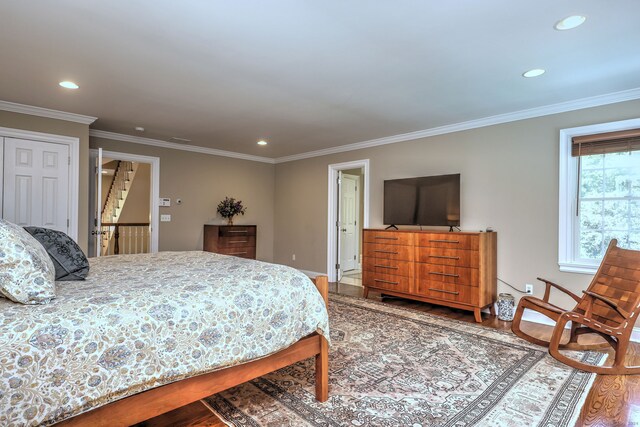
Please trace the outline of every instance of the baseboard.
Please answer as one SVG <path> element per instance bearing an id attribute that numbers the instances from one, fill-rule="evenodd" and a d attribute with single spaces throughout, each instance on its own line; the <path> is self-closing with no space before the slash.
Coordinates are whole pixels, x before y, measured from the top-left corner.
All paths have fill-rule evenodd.
<path id="1" fill-rule="evenodd" d="M 315 272 L 301 269 L 297 269 L 306 275 L 311 278 L 314 278 L 318 276 L 326 275 L 326 273 Z"/>

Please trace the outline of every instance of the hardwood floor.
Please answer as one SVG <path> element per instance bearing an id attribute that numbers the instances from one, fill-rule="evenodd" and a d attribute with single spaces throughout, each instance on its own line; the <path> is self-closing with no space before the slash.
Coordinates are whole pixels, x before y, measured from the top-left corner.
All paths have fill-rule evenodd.
<path id="1" fill-rule="evenodd" d="M 600 426 L 605 427 L 640 426 L 640 376 L 608 376 L 598 375 L 583 407 L 576 426 Z M 184 426 L 195 427 L 221 427 L 226 426 L 201 402 L 197 402 L 139 424 L 138 427 Z M 460 310 L 392 297 L 382 298 L 380 294 L 371 292 L 370 298 L 394 305 L 471 323 L 475 323 L 473 312 Z M 332 283 L 329 291 L 345 295 L 362 296 L 362 287 Z M 501 330 L 510 330 L 511 323 L 483 313 L 483 326 Z M 542 337 L 549 337 L 552 327 L 530 323 L 527 332 Z M 634 343 L 630 346 L 627 363 L 640 365 L 640 343 Z"/>

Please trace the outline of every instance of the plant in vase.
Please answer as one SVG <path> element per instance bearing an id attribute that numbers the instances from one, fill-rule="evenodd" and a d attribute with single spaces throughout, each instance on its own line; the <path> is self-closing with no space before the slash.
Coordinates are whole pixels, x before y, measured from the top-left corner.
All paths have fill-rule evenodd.
<path id="1" fill-rule="evenodd" d="M 229 225 L 233 225 L 233 217 L 239 214 L 244 215 L 246 211 L 246 207 L 243 206 L 241 201 L 234 198 L 225 197 L 225 199 L 218 204 L 217 211 L 223 218 L 227 219 Z"/>

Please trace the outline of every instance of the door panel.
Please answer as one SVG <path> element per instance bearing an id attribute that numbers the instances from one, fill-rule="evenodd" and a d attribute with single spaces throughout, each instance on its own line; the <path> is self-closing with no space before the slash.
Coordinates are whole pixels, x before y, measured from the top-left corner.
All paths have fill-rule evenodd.
<path id="1" fill-rule="evenodd" d="M 32 176 L 15 176 L 14 201 L 14 214 L 12 218 L 5 214 L 3 217 L 19 225 L 27 225 L 31 224 L 32 212 Z M 11 206 L 10 200 L 7 200 L 4 207 Z M 6 189 L 5 194 L 8 199 L 10 198 L 10 194 Z"/>
<path id="2" fill-rule="evenodd" d="M 102 148 L 100 148 L 95 152 L 90 150 L 89 195 L 90 216 L 89 221 L 89 234 L 88 257 L 97 257 L 101 256 L 102 238 L 101 212 L 102 210 L 102 163 L 103 161 Z"/>
<path id="3" fill-rule="evenodd" d="M 13 138 L 5 138 L 4 151 L 3 218 L 22 226 L 38 226 L 50 228 L 68 233 L 69 167 L 69 147 L 63 144 L 49 143 Z"/>
<path id="4" fill-rule="evenodd" d="M 340 263 L 342 271 L 354 270 L 357 266 L 357 241 L 358 237 L 357 232 L 358 229 L 357 224 L 358 213 L 357 186 L 358 178 L 352 175 L 342 174 L 341 191 L 341 232 L 340 236 L 341 240 L 341 258 Z"/>
<path id="5" fill-rule="evenodd" d="M 44 227 L 51 228 L 56 226 L 56 213 L 58 209 L 58 180 L 44 177 L 42 186 L 43 196 L 43 202 L 42 207 L 43 211 L 42 216 L 42 222 Z"/>

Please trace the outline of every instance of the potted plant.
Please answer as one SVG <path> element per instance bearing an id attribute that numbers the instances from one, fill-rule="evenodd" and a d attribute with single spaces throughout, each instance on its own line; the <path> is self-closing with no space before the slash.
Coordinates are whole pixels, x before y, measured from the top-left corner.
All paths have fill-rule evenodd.
<path id="1" fill-rule="evenodd" d="M 239 214 L 244 215 L 246 211 L 246 207 L 243 206 L 241 200 L 237 200 L 234 198 L 225 197 L 225 199 L 218 204 L 217 211 L 222 217 L 227 219 L 229 225 L 233 225 L 233 217 Z"/>

